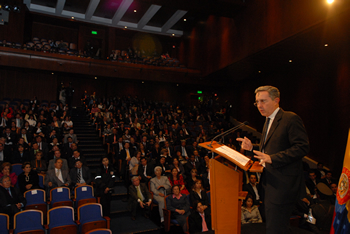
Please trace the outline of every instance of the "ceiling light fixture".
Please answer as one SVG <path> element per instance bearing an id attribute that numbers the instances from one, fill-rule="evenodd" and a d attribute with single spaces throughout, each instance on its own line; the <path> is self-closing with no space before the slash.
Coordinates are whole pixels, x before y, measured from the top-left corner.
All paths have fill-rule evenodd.
<path id="1" fill-rule="evenodd" d="M 329 4 L 331 4 L 335 1 L 333 0 L 327 0 L 328 5 Z"/>
<path id="2" fill-rule="evenodd" d="M 289 60 L 289 63 L 292 63 L 292 60 Z"/>
<path id="3" fill-rule="evenodd" d="M 325 47 L 328 47 L 328 44 L 324 44 Z"/>
<path id="4" fill-rule="evenodd" d="M 135 8 L 134 12 L 136 13 L 137 11 Z"/>

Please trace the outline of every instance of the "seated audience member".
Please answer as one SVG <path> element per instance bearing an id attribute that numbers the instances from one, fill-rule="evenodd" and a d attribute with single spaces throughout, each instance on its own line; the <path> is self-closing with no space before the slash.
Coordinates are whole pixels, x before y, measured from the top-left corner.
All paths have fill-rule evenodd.
<path id="1" fill-rule="evenodd" d="M 4 144 L 0 142 L 0 166 L 2 162 L 8 162 L 11 158 L 11 154 L 7 151 L 4 150 Z"/>
<path id="2" fill-rule="evenodd" d="M 212 230 L 211 227 L 211 213 L 206 208 L 205 210 L 205 205 L 198 201 L 194 201 L 193 206 L 193 211 L 189 217 L 188 223 L 189 225 L 189 232 L 192 234 L 206 232 Z"/>
<path id="3" fill-rule="evenodd" d="M 253 200 L 252 196 L 248 194 L 245 200 L 244 201 L 241 211 L 241 222 L 242 224 L 253 223 L 262 223 L 262 219 L 258 208 L 257 206 L 253 205 Z"/>
<path id="4" fill-rule="evenodd" d="M 132 158 L 129 163 L 129 170 L 132 175 L 138 175 L 138 169 L 140 162 L 141 157 L 141 153 L 139 150 L 136 154 L 136 156 L 132 157 Z"/>
<path id="5" fill-rule="evenodd" d="M 172 170 L 174 168 L 176 168 L 178 170 L 179 174 L 181 174 L 184 178 L 185 180 L 186 178 L 184 174 L 185 174 L 185 173 L 183 165 L 180 163 L 177 157 L 174 157 L 172 161 L 172 164 L 169 165 L 169 169 Z"/>
<path id="6" fill-rule="evenodd" d="M 299 222 L 299 228 L 305 229 L 312 232 L 313 233 L 320 233 L 320 231 L 315 224 L 313 224 L 307 221 L 310 207 L 313 203 L 312 199 L 308 197 L 307 197 L 297 201 L 293 210 L 292 215 L 297 215 L 300 217 Z"/>
<path id="7" fill-rule="evenodd" d="M 0 178 L 6 175 L 7 176 L 9 176 L 11 181 L 11 185 L 14 186 L 16 185 L 17 181 L 17 176 L 13 171 L 11 174 L 11 168 L 12 170 L 11 164 L 9 162 L 5 162 L 3 163 L 2 163 L 1 167 Z"/>
<path id="8" fill-rule="evenodd" d="M 32 140 L 32 135 L 25 129 L 27 128 L 22 128 L 20 134 L 18 134 L 18 138 L 23 138 L 25 143 L 29 145 L 30 145 L 33 139 Z"/>
<path id="9" fill-rule="evenodd" d="M 182 156 L 185 160 L 188 160 L 190 155 L 190 151 L 187 146 L 186 143 L 186 141 L 184 140 L 182 140 L 181 143 L 182 144 L 175 147 L 175 151 L 180 151 Z"/>
<path id="10" fill-rule="evenodd" d="M 335 181 L 332 176 L 332 172 L 330 171 L 326 171 L 326 173 L 325 178 L 320 180 L 320 182 L 321 182 L 327 185 L 328 186 L 329 186 L 333 183 L 335 183 Z"/>
<path id="11" fill-rule="evenodd" d="M 332 183 L 330 186 L 331 189 L 333 193 L 329 200 L 330 200 L 331 205 L 332 204 L 335 204 L 336 197 L 338 188 L 338 185 L 336 183 Z"/>
<path id="12" fill-rule="evenodd" d="M 147 158 L 143 157 L 140 160 L 141 164 L 138 168 L 138 174 L 141 178 L 141 182 L 146 184 L 147 186 L 148 184 L 148 183 L 152 177 L 154 173 L 153 172 L 153 167 L 149 164 L 148 163 Z"/>
<path id="13" fill-rule="evenodd" d="M 44 184 L 47 188 L 49 192 L 52 188 L 60 187 L 65 186 L 63 187 L 68 187 L 71 183 L 71 178 L 70 180 L 69 172 L 67 169 L 63 169 L 63 159 L 62 159 L 58 157 L 58 158 L 55 159 L 54 168 L 48 170 L 46 175 Z"/>
<path id="14" fill-rule="evenodd" d="M 45 159 L 46 157 L 47 159 L 48 155 L 49 150 L 48 145 L 47 143 L 42 141 L 42 137 L 41 136 L 37 136 L 36 138 L 36 142 L 38 145 L 38 149 L 40 149 L 43 153 Z"/>
<path id="15" fill-rule="evenodd" d="M 39 177 L 36 171 L 32 170 L 31 166 L 29 162 L 24 162 L 22 166 L 23 171 L 18 177 L 18 185 L 22 194 L 27 191 L 31 189 L 40 189 L 39 182 Z"/>
<path id="16" fill-rule="evenodd" d="M 172 215 L 183 229 L 184 232 L 187 232 L 187 224 L 186 220 L 187 218 L 190 214 L 190 205 L 188 200 L 186 196 L 180 193 L 180 186 L 175 184 L 172 188 L 172 194 L 168 197 L 167 202 L 167 209 L 171 211 Z"/>
<path id="17" fill-rule="evenodd" d="M 326 174 L 326 172 L 323 168 L 323 166 L 324 166 L 322 162 L 319 162 L 317 165 L 317 169 L 314 171 L 316 175 L 316 177 L 318 181 L 325 178 Z"/>
<path id="18" fill-rule="evenodd" d="M 191 175 L 191 170 L 193 169 L 197 169 L 198 174 L 200 175 L 202 174 L 200 169 L 201 169 L 200 163 L 195 161 L 195 156 L 193 155 L 191 155 L 189 161 L 184 165 L 186 176 L 190 177 Z"/>
<path id="19" fill-rule="evenodd" d="M 313 198 L 312 199 L 316 201 L 318 198 L 317 186 L 315 186 L 319 183 L 319 179 L 318 181 L 316 174 L 314 170 L 310 170 L 309 173 L 309 177 L 305 182 L 306 186 L 309 191 L 309 196 Z"/>
<path id="20" fill-rule="evenodd" d="M 73 141 L 73 143 L 78 143 L 78 140 L 76 134 L 74 134 L 74 130 L 72 129 L 70 129 L 68 134 L 65 135 L 64 139 L 64 143 L 68 143 L 68 138 L 71 137 Z"/>
<path id="21" fill-rule="evenodd" d="M 97 170 L 95 179 L 96 185 L 95 192 L 95 196 L 100 197 L 101 197 L 100 202 L 102 206 L 103 212 L 103 216 L 110 216 L 111 196 L 111 195 L 113 191 L 115 178 L 115 171 L 111 164 L 110 165 L 109 160 L 107 156 L 103 156 L 101 160 L 102 162 L 100 168 Z"/>
<path id="22" fill-rule="evenodd" d="M 121 166 L 120 171 L 122 177 L 126 176 L 125 174 L 128 170 L 127 168 L 129 163 L 131 159 L 135 154 L 134 150 L 129 148 L 131 147 L 127 141 L 124 145 L 124 149 L 120 151 Z"/>
<path id="23" fill-rule="evenodd" d="M 164 176 L 168 176 L 170 173 L 170 168 L 166 162 L 166 161 L 165 157 L 161 157 L 159 160 L 159 162 L 157 166 L 160 166 L 162 169 L 162 175 Z"/>
<path id="24" fill-rule="evenodd" d="M 256 175 L 255 173 L 251 173 L 249 176 L 249 183 L 243 185 L 243 191 L 247 191 L 249 195 L 250 194 L 253 197 L 254 205 L 258 205 L 262 202 L 261 201 L 259 193 L 259 184 L 257 184 L 257 180 Z"/>
<path id="25" fill-rule="evenodd" d="M 49 161 L 48 170 L 51 170 L 55 168 L 57 166 L 55 166 L 57 158 L 58 159 L 62 159 L 62 165 L 63 163 L 62 169 L 68 171 L 69 171 L 69 169 L 68 164 L 66 159 L 61 158 L 61 152 L 58 150 L 57 149 L 54 153 L 54 158 Z"/>
<path id="26" fill-rule="evenodd" d="M 195 181 L 199 180 L 203 180 L 202 179 L 198 174 L 197 169 L 192 169 L 190 173 L 192 175 L 186 178 L 186 186 L 189 191 L 191 191 L 195 182 Z"/>
<path id="27" fill-rule="evenodd" d="M 169 181 L 167 177 L 165 176 L 161 176 L 162 169 L 158 166 L 154 168 L 154 172 L 156 176 L 150 180 L 150 187 L 151 191 L 153 194 L 153 199 L 157 201 L 158 203 L 159 212 L 161 220 L 161 223 L 164 222 L 163 208 L 165 207 L 164 202 L 164 197 L 170 192 L 171 186 Z"/>
<path id="28" fill-rule="evenodd" d="M 205 190 L 202 185 L 202 181 L 200 180 L 196 180 L 190 193 L 190 200 L 192 204 L 191 204 L 194 208 L 194 202 L 197 201 L 201 203 L 204 209 L 207 209 L 209 205 L 209 199 Z"/>
<path id="29" fill-rule="evenodd" d="M 175 168 L 173 168 L 169 177 L 169 181 L 171 185 L 171 186 L 178 185 L 179 185 L 180 191 L 180 193 L 186 195 L 190 194 L 188 190 L 186 188 L 182 175 L 177 172 L 179 171 Z"/>
<path id="30" fill-rule="evenodd" d="M 23 145 L 19 145 L 18 144 L 17 149 L 13 154 L 12 160 L 12 164 L 17 163 L 21 163 L 25 162 L 30 161 L 30 156 L 28 152 L 24 151 L 24 149 Z"/>
<path id="31" fill-rule="evenodd" d="M 26 143 L 22 137 L 19 137 L 18 139 L 17 146 L 18 148 L 18 145 L 22 145 L 24 149 L 25 152 L 29 152 L 27 153 L 29 154 L 30 147 L 29 144 Z"/>
<path id="32" fill-rule="evenodd" d="M 57 134 L 57 133 L 55 129 L 54 129 L 47 135 L 46 139 L 49 144 L 48 146 L 50 151 L 50 148 L 51 150 L 54 145 L 60 146 L 59 145 L 58 140 L 57 140 L 57 139 L 61 137 Z M 53 144 L 53 142 L 55 138 L 57 141 L 55 141 Z"/>
<path id="33" fill-rule="evenodd" d="M 58 142 L 58 138 L 56 137 L 55 136 L 52 140 L 52 141 L 49 145 L 49 152 L 50 154 L 55 146 L 56 146 L 60 149 L 61 148 L 61 144 Z"/>
<path id="34" fill-rule="evenodd" d="M 10 228 L 12 228 L 13 218 L 13 216 L 26 206 L 26 199 L 24 198 L 16 187 L 11 187 L 11 180 L 9 176 L 6 175 L 0 178 L 0 213 L 4 213 L 10 216 L 10 224 L 11 222 Z"/>
<path id="35" fill-rule="evenodd" d="M 42 158 L 42 152 L 40 151 L 38 151 L 35 156 L 35 159 L 31 161 L 31 164 L 32 170 L 36 171 L 38 173 L 46 173 L 47 169 L 47 164 L 45 160 L 43 159 Z"/>
<path id="36" fill-rule="evenodd" d="M 90 170 L 81 159 L 77 159 L 76 161 L 75 159 L 75 167 L 70 170 L 71 186 L 73 190 L 75 186 L 76 187 L 77 187 L 85 185 L 90 185 L 92 181 L 91 173 Z"/>
<path id="37" fill-rule="evenodd" d="M 38 137 L 39 136 L 45 138 L 45 134 L 44 130 L 45 131 L 44 127 L 43 127 L 41 122 L 37 122 L 35 127 L 34 128 L 32 132 L 33 132 L 34 137 Z"/>
<path id="38" fill-rule="evenodd" d="M 35 158 L 36 153 L 40 151 L 41 152 L 42 152 L 42 158 L 45 159 L 46 159 L 45 156 L 41 150 L 39 149 L 38 144 L 34 142 L 32 145 L 32 147 L 29 152 L 30 156 L 31 159 Z"/>
<path id="39" fill-rule="evenodd" d="M 142 208 L 144 211 L 144 216 L 149 219 L 150 211 L 150 207 L 152 200 L 148 188 L 144 183 L 140 183 L 140 180 L 138 176 L 135 176 L 131 179 L 132 183 L 129 187 L 129 194 L 130 194 L 128 202 L 128 209 L 131 213 L 131 219 L 134 220 L 136 219 L 136 214 L 138 207 Z"/>
<path id="40" fill-rule="evenodd" d="M 73 157 L 69 158 L 68 161 L 68 165 L 70 169 L 75 167 L 75 164 L 77 160 L 79 160 L 84 164 L 82 165 L 87 165 L 87 162 L 85 157 L 81 155 L 80 156 L 80 151 L 76 150 L 73 153 Z"/>

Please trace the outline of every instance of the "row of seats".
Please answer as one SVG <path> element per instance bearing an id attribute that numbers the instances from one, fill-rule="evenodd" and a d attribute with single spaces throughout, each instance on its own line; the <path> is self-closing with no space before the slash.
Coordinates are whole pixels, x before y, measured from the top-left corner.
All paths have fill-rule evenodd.
<path id="1" fill-rule="evenodd" d="M 44 234 L 46 228 L 51 234 L 72 233 L 78 233 L 86 234 L 90 233 L 99 234 L 106 234 L 112 233 L 110 229 L 110 219 L 107 217 L 102 217 L 102 204 L 94 203 L 82 205 L 78 210 L 78 219 L 76 220 L 74 216 L 74 208 L 67 206 L 63 206 L 50 209 L 47 214 L 47 225 L 44 225 L 44 219 L 43 212 L 39 210 L 29 209 L 19 212 L 14 217 L 13 231 L 9 227 L 9 216 L 6 214 L 0 214 L 0 233 L 12 233 L 16 234 L 23 233 L 31 233 Z"/>

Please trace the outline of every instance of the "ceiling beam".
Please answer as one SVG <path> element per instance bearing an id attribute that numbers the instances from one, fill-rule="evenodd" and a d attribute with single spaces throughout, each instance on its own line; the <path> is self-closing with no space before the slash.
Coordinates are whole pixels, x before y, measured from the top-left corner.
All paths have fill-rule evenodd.
<path id="1" fill-rule="evenodd" d="M 178 10 L 173 14 L 173 15 L 163 26 L 161 30 L 162 33 L 165 33 L 181 19 L 187 12 L 188 11 Z"/>
<path id="2" fill-rule="evenodd" d="M 138 29 L 142 29 L 150 20 L 157 12 L 161 7 L 162 6 L 156 5 L 151 5 L 148 9 L 147 11 L 142 17 L 138 23 Z"/>
<path id="3" fill-rule="evenodd" d="M 132 4 L 133 0 L 123 0 L 119 7 L 118 8 L 112 19 L 112 23 L 113 25 L 117 25 L 127 10 L 130 6 Z"/>
<path id="4" fill-rule="evenodd" d="M 56 12 L 55 10 L 56 15 L 61 15 L 64 8 L 64 7 L 66 0 L 58 0 L 56 6 Z"/>
<path id="5" fill-rule="evenodd" d="M 23 0 L 23 3 L 27 5 L 28 9 L 29 9 L 31 2 L 31 0 Z"/>
<path id="6" fill-rule="evenodd" d="M 90 20 L 96 10 L 97 7 L 100 1 L 101 0 L 90 0 L 90 2 L 88 6 L 87 11 L 85 13 L 85 19 Z"/>

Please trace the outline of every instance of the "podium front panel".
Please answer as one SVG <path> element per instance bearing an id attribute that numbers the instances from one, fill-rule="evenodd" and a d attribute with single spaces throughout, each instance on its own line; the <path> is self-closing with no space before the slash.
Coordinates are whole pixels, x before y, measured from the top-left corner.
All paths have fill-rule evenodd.
<path id="1" fill-rule="evenodd" d="M 211 200 L 212 222 L 212 226 L 216 234 L 227 234 L 225 233 L 235 234 L 240 233 L 241 224 L 241 209 L 239 200 L 238 196 L 240 183 L 239 182 L 239 172 L 232 169 L 214 159 L 210 159 L 210 172 Z"/>

